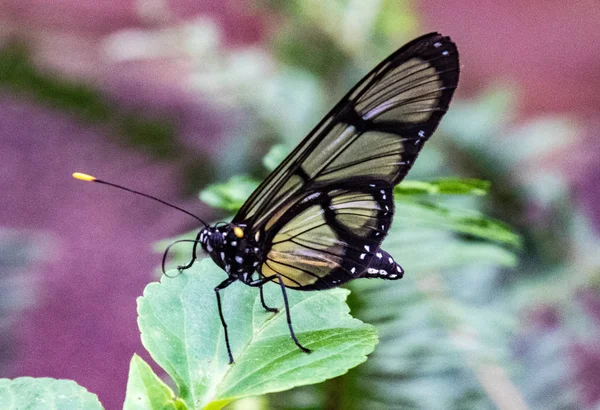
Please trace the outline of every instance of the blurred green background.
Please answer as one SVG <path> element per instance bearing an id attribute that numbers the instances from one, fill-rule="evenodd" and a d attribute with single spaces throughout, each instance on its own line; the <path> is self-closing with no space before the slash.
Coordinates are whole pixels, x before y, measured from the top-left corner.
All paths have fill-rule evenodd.
<path id="1" fill-rule="evenodd" d="M 414 180 L 456 176 L 489 180 L 492 184 L 488 196 L 432 200 L 432 209 L 477 210 L 507 223 L 523 236 L 523 247 L 492 243 L 471 232 L 456 233 L 456 225 L 441 213 L 428 214 L 401 202 L 386 246 L 408 272 L 401 282 L 358 281 L 351 286 L 353 314 L 378 326 L 381 342 L 368 362 L 337 380 L 231 405 L 238 408 L 305 409 L 476 409 L 497 408 L 565 409 L 598 408 L 600 396 L 600 257 L 598 253 L 600 145 L 599 9 L 589 2 L 567 4 L 537 0 L 526 4 L 465 1 L 317 0 L 195 1 L 190 0 L 32 1 L 4 0 L 0 5 L 0 315 L 0 377 L 43 376 L 72 379 L 98 395 L 108 409 L 121 407 L 131 354 L 143 352 L 136 324 L 135 299 L 154 275 L 159 258 L 151 249 L 156 241 L 198 228 L 190 218 L 155 203 L 69 178 L 72 171 L 86 172 L 169 200 L 213 221 L 227 216 L 198 201 L 197 194 L 210 183 L 224 182 L 237 173 L 263 179 L 272 160 L 295 146 L 341 96 L 374 65 L 410 39 L 433 30 L 452 36 L 461 54 L 461 82 L 451 108 L 408 178 Z"/>

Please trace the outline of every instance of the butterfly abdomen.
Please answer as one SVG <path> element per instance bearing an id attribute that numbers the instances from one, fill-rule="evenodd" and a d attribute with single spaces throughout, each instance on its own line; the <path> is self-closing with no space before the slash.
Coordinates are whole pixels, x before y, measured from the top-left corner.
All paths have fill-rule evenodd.
<path id="1" fill-rule="evenodd" d="M 393 280 L 401 279 L 403 277 L 404 271 L 402 267 L 395 261 L 391 255 L 382 249 L 378 249 L 375 253 L 368 267 L 361 277 L 370 278 L 379 278 Z"/>

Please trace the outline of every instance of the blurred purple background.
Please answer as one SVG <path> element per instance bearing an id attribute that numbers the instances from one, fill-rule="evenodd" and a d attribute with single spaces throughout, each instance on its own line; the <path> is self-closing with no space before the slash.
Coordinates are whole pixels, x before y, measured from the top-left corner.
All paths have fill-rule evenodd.
<path id="1" fill-rule="evenodd" d="M 120 141 L 118 123 L 124 114 L 155 120 L 168 118 L 174 126 L 177 152 L 201 169 L 204 161 L 209 176 L 223 151 L 234 146 L 231 135 L 237 124 L 200 93 L 188 89 L 194 61 L 178 50 L 152 58 L 120 59 L 107 52 L 123 32 L 138 29 L 170 30 L 200 17 L 212 19 L 221 29 L 223 46 L 233 49 L 263 44 L 283 21 L 249 2 L 229 1 L 160 0 L 99 2 L 88 0 L 36 1 L 4 0 L 0 5 L 0 47 L 17 41 L 27 47 L 33 65 L 42 73 L 93 87 L 103 93 L 117 112 L 110 121 L 91 121 L 42 99 L 4 87 L 0 91 L 0 226 L 42 237 L 42 257 L 25 267 L 34 285 L 34 303 L 20 314 L 10 361 L 0 368 L 2 377 L 43 376 L 72 379 L 98 395 L 107 409 L 120 408 L 124 397 L 129 360 L 134 352 L 143 354 L 136 323 L 136 298 L 151 279 L 161 257 L 151 252 L 154 241 L 194 229 L 194 220 L 161 205 L 70 178 L 71 171 L 82 171 L 167 199 L 209 218 L 208 212 L 180 182 L 186 177 L 180 159 L 162 158 L 145 145 L 128 145 Z M 414 5 L 424 27 L 421 31 L 435 30 L 451 36 L 460 46 L 463 71 L 459 95 L 469 97 L 495 82 L 508 81 L 515 85 L 520 95 L 517 123 L 533 116 L 558 113 L 573 115 L 584 125 L 572 155 L 581 156 L 582 162 L 560 156 L 547 159 L 547 163 L 566 172 L 578 201 L 598 224 L 600 217 L 599 163 L 600 99 L 600 8 L 592 1 L 573 2 L 537 1 L 520 4 L 515 2 L 426 0 Z M 600 401 L 600 352 L 597 345 L 572 344 L 573 361 L 580 384 L 580 401 L 590 406 Z M 530 316 L 533 329 L 557 326 L 550 307 Z M 580 295 L 593 316 L 600 321 L 600 299 L 595 292 Z"/>

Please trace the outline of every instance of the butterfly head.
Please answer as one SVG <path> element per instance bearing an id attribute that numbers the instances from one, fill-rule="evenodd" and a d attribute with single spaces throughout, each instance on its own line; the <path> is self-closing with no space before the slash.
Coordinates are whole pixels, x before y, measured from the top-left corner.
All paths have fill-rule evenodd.
<path id="1" fill-rule="evenodd" d="M 203 250 L 210 255 L 214 262 L 223 269 L 230 275 L 244 279 L 251 275 L 258 265 L 260 251 L 254 239 L 248 236 L 244 230 L 246 226 L 231 224 L 232 223 L 202 228 L 199 239 Z"/>

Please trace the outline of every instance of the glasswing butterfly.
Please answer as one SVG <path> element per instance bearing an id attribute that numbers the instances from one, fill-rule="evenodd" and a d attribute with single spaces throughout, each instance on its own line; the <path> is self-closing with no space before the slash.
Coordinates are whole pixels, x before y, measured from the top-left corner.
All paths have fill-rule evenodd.
<path id="1" fill-rule="evenodd" d="M 230 364 L 234 362 L 225 318 L 222 311 L 220 291 L 238 280 L 250 286 L 258 287 L 263 308 L 275 312 L 279 310 L 266 306 L 262 286 L 271 280 L 281 287 L 290 337 L 303 352 L 311 352 L 299 342 L 294 332 L 288 306 L 286 288 L 308 291 L 334 288 L 356 278 L 377 278 L 395 280 L 402 278 L 404 271 L 391 255 L 379 248 L 391 224 L 394 211 L 393 190 L 409 171 L 424 143 L 433 133 L 447 109 L 459 79 L 459 61 L 457 48 L 450 38 L 431 33 L 409 42 L 379 64 L 356 85 L 346 95 L 248 198 L 231 222 L 210 226 L 198 218 L 204 225 L 195 238 L 191 261 L 179 270 L 190 268 L 196 259 L 199 245 L 228 276 L 215 290 L 220 318 L 223 326 Z M 196 217 L 188 212 L 154 197 L 80 173 L 74 173 L 75 178 L 103 183 L 154 199 Z"/>

